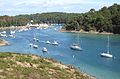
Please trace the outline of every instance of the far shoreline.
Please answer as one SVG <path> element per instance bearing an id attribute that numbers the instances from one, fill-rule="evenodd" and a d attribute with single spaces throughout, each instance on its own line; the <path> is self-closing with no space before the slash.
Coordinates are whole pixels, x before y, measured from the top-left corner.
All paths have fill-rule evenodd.
<path id="1" fill-rule="evenodd" d="M 0 27 L 0 30 L 7 30 L 11 29 L 12 30 L 17 29 L 28 28 L 28 26 L 8 26 L 6 27 Z"/>
<path id="2" fill-rule="evenodd" d="M 38 28 L 36 27 L 41 28 L 49 28 L 51 26 L 36 26 L 38 27 L 34 26 L 9 26 L 5 27 L 0 27 L 0 30 L 7 30 L 12 29 L 10 30 L 21 29 L 32 28 L 33 27 L 34 28 Z"/>
<path id="3" fill-rule="evenodd" d="M 116 34 L 107 32 L 103 32 L 99 33 L 101 32 L 91 31 L 87 31 L 89 32 L 82 30 L 79 31 L 71 30 L 60 29 L 59 31 L 61 32 L 65 32 L 76 33 L 89 34 L 104 35 L 118 35 L 120 34 Z"/>

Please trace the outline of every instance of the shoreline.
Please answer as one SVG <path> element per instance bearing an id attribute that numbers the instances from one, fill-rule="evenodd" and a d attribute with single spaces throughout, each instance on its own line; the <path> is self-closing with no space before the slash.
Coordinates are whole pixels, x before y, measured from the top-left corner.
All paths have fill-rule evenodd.
<path id="1" fill-rule="evenodd" d="M 32 27 L 35 28 L 49 28 L 51 26 L 37 26 L 39 27 L 33 26 L 10 26 L 8 27 L 0 27 L 0 30 L 6 30 L 13 29 L 11 30 L 21 29 L 32 28 Z"/>
<path id="2" fill-rule="evenodd" d="M 11 44 L 7 41 L 0 39 L 0 47 L 2 46 L 6 46 Z"/>
<path id="3" fill-rule="evenodd" d="M 18 29 L 29 28 L 28 26 L 10 26 L 8 27 L 0 27 L 0 30 L 5 30 L 12 29 L 13 30 Z"/>
<path id="4" fill-rule="evenodd" d="M 106 35 L 110 34 L 111 35 L 115 35 L 113 33 L 103 32 L 99 33 L 101 32 L 92 31 L 86 32 L 88 31 L 80 30 L 81 31 L 69 30 L 70 31 L 63 29 L 62 29 L 58 31 L 63 32 L 65 32 L 76 33 L 90 34 L 99 34 Z"/>
<path id="5" fill-rule="evenodd" d="M 49 75 L 47 79 L 51 79 L 51 78 L 53 79 L 57 77 L 57 78 L 66 79 L 67 76 L 68 78 L 69 79 L 96 79 L 96 77 L 94 76 L 92 76 L 82 72 L 76 68 L 70 65 L 66 65 L 62 63 L 59 61 L 55 60 L 52 58 L 45 58 L 37 55 L 31 54 L 23 54 L 19 53 L 5 52 L 0 52 L 1 62 L 2 60 L 4 64 L 8 66 L 3 67 L 0 72 L 6 72 L 3 70 L 7 70 L 7 76 L 9 76 L 9 73 L 11 77 L 11 75 L 12 74 L 13 74 L 12 76 L 14 76 L 18 77 L 18 76 L 16 76 L 17 75 L 12 73 L 15 73 L 17 73 L 13 71 L 17 70 L 16 69 L 16 68 L 20 68 L 17 72 L 19 72 L 21 71 L 22 70 L 26 69 L 31 72 L 35 72 L 34 74 L 40 75 L 38 76 L 39 78 L 41 75 L 42 73 L 43 75 L 42 74 L 43 78 L 44 79 L 46 79 L 46 72 L 48 76 Z M 21 74 L 24 79 L 26 76 L 27 73 L 27 75 L 31 74 L 29 73 L 30 72 L 26 73 L 25 74 L 21 72 L 21 73 L 19 73 L 19 74 L 19 78 L 20 78 Z M 7 64 L 11 64 L 9 68 L 8 67 L 9 65 Z M 36 73 L 36 72 L 40 72 L 41 73 Z M 2 66 L 2 62 L 1 64 L 0 66 Z M 46 70 L 45 72 L 43 71 Z M 8 61 L 9 59 L 9 63 Z M 2 76 L 4 76 L 3 74 Z M 56 75 L 53 75 L 54 74 Z"/>

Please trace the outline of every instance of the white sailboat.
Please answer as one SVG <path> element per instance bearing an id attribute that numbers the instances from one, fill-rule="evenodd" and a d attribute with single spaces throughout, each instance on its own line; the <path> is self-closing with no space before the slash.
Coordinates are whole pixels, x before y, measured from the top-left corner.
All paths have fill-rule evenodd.
<path id="1" fill-rule="evenodd" d="M 39 39 L 35 37 L 37 36 L 34 34 L 34 36 L 33 40 L 37 42 L 39 42 Z"/>
<path id="2" fill-rule="evenodd" d="M 55 31 L 58 29 L 54 28 Z"/>
<path id="3" fill-rule="evenodd" d="M 28 45 L 31 47 L 33 47 L 33 44 L 31 43 Z"/>
<path id="4" fill-rule="evenodd" d="M 12 34 L 8 35 L 13 38 L 15 38 L 15 35 L 10 35 Z"/>
<path id="5" fill-rule="evenodd" d="M 6 34 L 6 31 L 3 31 L 0 33 L 5 34 Z"/>
<path id="6" fill-rule="evenodd" d="M 82 49 L 78 44 L 74 44 L 69 47 L 73 50 L 76 50 L 81 51 Z"/>
<path id="7" fill-rule="evenodd" d="M 0 33 L 0 37 L 7 37 L 7 35 L 5 34 Z"/>
<path id="8" fill-rule="evenodd" d="M 59 42 L 55 41 L 51 44 L 54 45 L 58 45 L 58 43 Z"/>
<path id="9" fill-rule="evenodd" d="M 37 50 L 38 46 L 36 43 L 36 41 L 33 42 L 35 43 L 29 43 L 29 46 L 32 48 L 36 48 Z M 33 38 L 33 40 L 36 40 L 36 38 Z"/>
<path id="10" fill-rule="evenodd" d="M 45 52 L 47 52 L 48 51 L 46 47 L 43 47 L 42 51 Z"/>
<path id="11" fill-rule="evenodd" d="M 15 38 L 15 33 L 16 31 L 11 29 L 10 27 L 10 33 L 9 37 Z M 14 28 L 14 26 L 10 26 L 13 28 Z"/>
<path id="12" fill-rule="evenodd" d="M 82 49 L 80 45 L 79 44 L 79 33 L 77 33 L 77 44 L 73 44 L 69 47 L 73 50 L 81 51 Z M 79 24 L 77 22 L 78 26 L 79 26 Z M 78 28 L 79 28 L 80 27 L 78 27 Z"/>
<path id="13" fill-rule="evenodd" d="M 50 44 L 51 42 L 50 41 L 46 41 L 46 44 Z"/>
<path id="14" fill-rule="evenodd" d="M 33 48 L 36 48 L 37 50 L 38 46 L 37 44 L 33 44 Z"/>
<path id="15" fill-rule="evenodd" d="M 114 56 L 111 54 L 110 55 L 109 46 L 109 36 L 108 34 L 108 39 L 107 48 L 107 52 L 104 52 L 100 54 L 102 57 L 111 58 Z"/>
<path id="16" fill-rule="evenodd" d="M 38 46 L 36 43 L 36 40 L 33 45 L 32 44 L 33 48 L 36 48 L 37 50 Z"/>
<path id="17" fill-rule="evenodd" d="M 10 33 L 11 35 L 15 33 L 15 31 L 10 31 Z"/>

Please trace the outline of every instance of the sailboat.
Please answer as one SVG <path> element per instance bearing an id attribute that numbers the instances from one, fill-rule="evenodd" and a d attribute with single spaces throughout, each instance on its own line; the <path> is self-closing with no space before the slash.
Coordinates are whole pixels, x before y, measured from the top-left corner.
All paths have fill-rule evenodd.
<path id="1" fill-rule="evenodd" d="M 46 47 L 43 47 L 42 51 L 45 52 L 47 52 L 48 51 Z"/>
<path id="2" fill-rule="evenodd" d="M 33 37 L 34 42 L 32 46 L 32 47 L 37 49 L 38 47 L 38 45 L 36 43 L 40 40 L 36 38 L 34 33 L 34 39 Z"/>
<path id="3" fill-rule="evenodd" d="M 15 33 L 15 31 L 10 31 L 10 33 L 11 35 Z"/>
<path id="4" fill-rule="evenodd" d="M 46 44 L 50 44 L 51 42 L 50 41 L 46 41 Z"/>
<path id="5" fill-rule="evenodd" d="M 17 31 L 11 29 L 14 28 L 14 26 L 11 26 L 12 28 L 10 28 L 10 33 L 9 37 L 15 38 L 15 32 Z"/>
<path id="6" fill-rule="evenodd" d="M 101 53 L 101 56 L 104 57 L 108 58 L 112 58 L 113 56 L 114 55 L 110 54 L 109 47 L 109 36 L 108 34 L 108 39 L 107 48 L 107 52 L 105 52 Z"/>
<path id="7" fill-rule="evenodd" d="M 37 44 L 33 44 L 33 48 L 36 48 L 37 50 L 38 46 Z"/>
<path id="8" fill-rule="evenodd" d="M 53 41 L 52 45 L 58 45 L 58 42 L 57 41 Z"/>
<path id="9" fill-rule="evenodd" d="M 31 47 L 33 47 L 33 44 L 31 43 L 28 45 Z"/>
<path id="10" fill-rule="evenodd" d="M 37 42 L 39 42 L 39 39 L 35 37 L 37 36 L 34 34 L 34 36 L 33 40 Z"/>
<path id="11" fill-rule="evenodd" d="M 81 51 L 82 49 L 79 44 L 79 33 L 77 33 L 77 44 L 73 44 L 69 47 L 73 50 Z M 79 23 L 77 23 L 78 27 L 79 29 Z"/>

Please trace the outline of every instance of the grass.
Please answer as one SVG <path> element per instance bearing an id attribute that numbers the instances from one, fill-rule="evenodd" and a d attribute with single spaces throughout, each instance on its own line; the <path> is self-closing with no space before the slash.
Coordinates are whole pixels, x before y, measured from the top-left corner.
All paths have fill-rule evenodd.
<path id="1" fill-rule="evenodd" d="M 0 53 L 0 79 L 94 79 L 87 75 L 85 75 L 76 69 L 74 68 L 70 68 L 69 66 L 65 66 L 65 65 L 58 63 L 60 62 L 55 61 L 52 59 L 43 58 L 35 55 L 25 54 L 21 54 L 5 52 L 4 53 Z"/>

